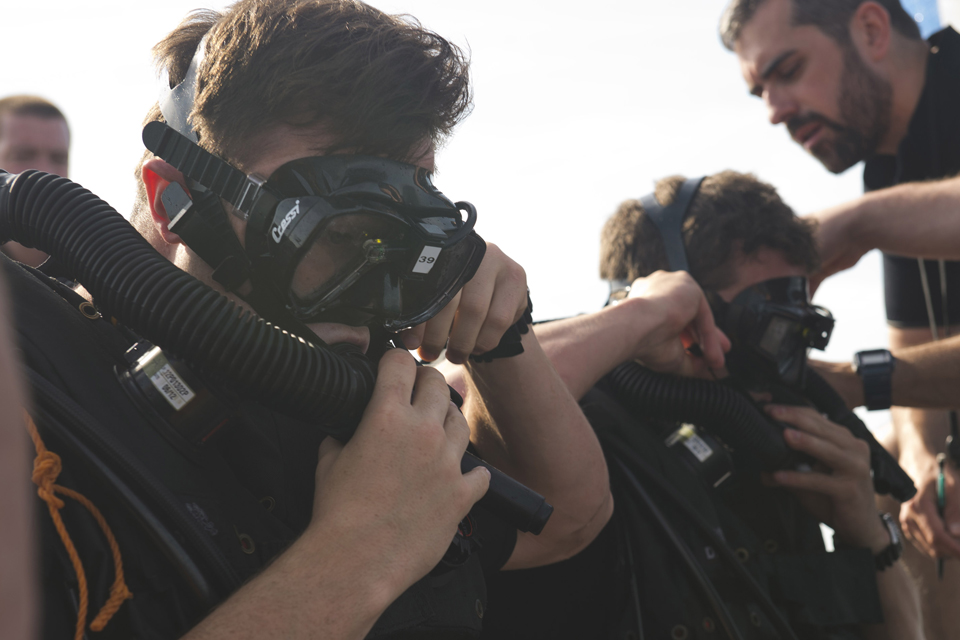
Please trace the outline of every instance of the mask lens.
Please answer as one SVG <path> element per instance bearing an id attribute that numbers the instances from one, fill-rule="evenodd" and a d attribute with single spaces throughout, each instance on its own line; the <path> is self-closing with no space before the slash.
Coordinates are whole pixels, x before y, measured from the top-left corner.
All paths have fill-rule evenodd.
<path id="1" fill-rule="evenodd" d="M 307 305 L 318 301 L 336 285 L 346 287 L 363 272 L 389 259 L 392 253 L 404 250 L 407 231 L 402 223 L 387 216 L 371 213 L 349 213 L 331 217 L 322 223 L 312 237 L 309 247 L 297 264 L 293 274 L 290 287 L 293 298 L 301 305 Z"/>
<path id="2" fill-rule="evenodd" d="M 773 358 L 780 358 L 788 355 L 794 348 L 797 341 L 796 338 L 802 330 L 800 324 L 795 321 L 779 316 L 773 315 L 770 320 L 759 343 L 760 349 Z"/>

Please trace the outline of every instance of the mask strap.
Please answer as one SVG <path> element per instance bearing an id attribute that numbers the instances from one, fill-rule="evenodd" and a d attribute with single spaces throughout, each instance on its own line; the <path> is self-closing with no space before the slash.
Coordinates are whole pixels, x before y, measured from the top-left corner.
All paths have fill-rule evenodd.
<path id="1" fill-rule="evenodd" d="M 653 193 L 643 196 L 640 200 L 646 215 L 653 223 L 659 232 L 663 242 L 666 253 L 670 271 L 690 271 L 682 236 L 682 224 L 691 203 L 706 176 L 686 180 L 681 187 L 674 202 L 665 208 L 659 201 Z"/>
<path id="2" fill-rule="evenodd" d="M 198 143 L 198 136 L 189 123 L 189 116 L 193 108 L 198 69 L 205 55 L 206 35 L 198 45 L 183 81 L 174 87 L 170 88 L 169 71 L 165 68 L 161 73 L 160 79 L 161 87 L 161 94 L 158 100 L 160 110 L 167 124 L 194 143 Z"/>

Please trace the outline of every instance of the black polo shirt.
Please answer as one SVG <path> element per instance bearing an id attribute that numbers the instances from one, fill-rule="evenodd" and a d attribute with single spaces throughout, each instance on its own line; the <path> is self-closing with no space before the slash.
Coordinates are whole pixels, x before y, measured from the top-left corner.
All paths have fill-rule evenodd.
<path id="1" fill-rule="evenodd" d="M 904 183 L 950 177 L 960 173 L 960 34 L 948 27 L 928 38 L 931 47 L 927 65 L 925 85 L 905 137 L 899 146 L 897 155 L 875 155 L 865 162 L 863 181 L 865 191 L 872 191 Z M 899 327 L 928 327 L 929 323 L 917 259 L 884 254 L 884 272 L 886 311 L 889 324 Z M 947 316 L 949 324 L 960 322 L 960 262 L 946 261 L 947 298 Z M 937 260 L 925 260 L 925 265 L 937 324 L 942 324 L 944 319 L 939 266 Z"/>

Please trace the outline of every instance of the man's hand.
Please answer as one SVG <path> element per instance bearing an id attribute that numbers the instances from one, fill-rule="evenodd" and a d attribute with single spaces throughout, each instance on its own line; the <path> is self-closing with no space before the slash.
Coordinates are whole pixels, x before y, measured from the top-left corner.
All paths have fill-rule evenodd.
<path id="1" fill-rule="evenodd" d="M 429 321 L 400 333 L 406 349 L 419 348 L 419 356 L 426 361 L 435 361 L 446 346 L 446 359 L 455 364 L 463 364 L 469 355 L 479 355 L 495 348 L 508 328 L 520 319 L 527 307 L 527 293 L 526 276 L 522 267 L 504 254 L 495 244 L 487 243 L 486 253 L 475 275 L 448 305 Z"/>
<path id="2" fill-rule="evenodd" d="M 942 520 L 937 509 L 937 483 L 939 468 L 936 460 L 928 450 L 903 450 L 899 462 L 914 481 L 918 489 L 917 496 L 901 505 L 900 520 L 904 532 L 920 550 L 931 557 L 960 558 L 960 497 L 958 493 L 958 476 L 956 468 L 948 462 L 944 467 L 946 498 L 944 514 Z"/>
<path id="3" fill-rule="evenodd" d="M 807 472 L 780 470 L 772 474 L 773 484 L 792 490 L 806 509 L 816 518 L 835 530 L 836 539 L 851 546 L 870 548 L 875 555 L 890 545 L 889 535 L 877 515 L 870 465 L 870 451 L 867 443 L 857 438 L 848 430 L 831 422 L 812 408 L 776 405 L 768 405 L 765 410 L 773 418 L 793 425 L 796 429 L 785 429 L 783 435 L 789 448 L 808 454 L 819 463 L 814 470 Z"/>
<path id="4" fill-rule="evenodd" d="M 700 287 L 686 271 L 670 272 L 658 271 L 645 278 L 639 278 L 632 283 L 628 298 L 622 304 L 630 300 L 644 300 L 649 303 L 644 312 L 648 313 L 652 307 L 660 319 L 653 330 L 639 337 L 632 359 L 638 360 L 652 370 L 684 376 L 713 378 L 711 372 L 723 367 L 724 353 L 730 349 L 729 339 L 717 328 L 709 305 Z M 703 357 L 693 356 L 688 349 L 694 344 L 698 344 Z"/>
<path id="5" fill-rule="evenodd" d="M 821 259 L 821 269 L 809 278 L 811 296 L 823 280 L 834 274 L 854 266 L 864 254 L 872 248 L 859 242 L 861 235 L 855 232 L 855 228 L 860 200 L 856 200 L 811 214 L 806 218 L 818 222 L 815 234 Z"/>
<path id="6" fill-rule="evenodd" d="M 488 489 L 490 473 L 481 467 L 462 475 L 459 465 L 470 435 L 466 422 L 449 397 L 448 387 L 439 372 L 426 367 L 416 368 L 414 359 L 402 350 L 391 350 L 382 357 L 374 393 L 354 436 L 344 445 L 328 437 L 321 445 L 312 525 L 329 531 L 329 544 L 343 547 L 351 554 L 363 549 L 357 571 L 371 572 L 392 587 L 394 597 L 431 570 L 438 563 L 454 537 L 459 522 Z"/>

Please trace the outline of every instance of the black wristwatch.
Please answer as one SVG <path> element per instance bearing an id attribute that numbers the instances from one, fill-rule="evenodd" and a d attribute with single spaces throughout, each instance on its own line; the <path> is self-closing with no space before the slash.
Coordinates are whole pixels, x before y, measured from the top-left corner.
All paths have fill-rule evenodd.
<path id="1" fill-rule="evenodd" d="M 853 365 L 856 372 L 862 379 L 865 406 L 869 410 L 889 409 L 892 403 L 892 374 L 896 360 L 888 349 L 877 349 L 857 352 L 854 356 Z"/>
<path id="2" fill-rule="evenodd" d="M 878 554 L 874 556 L 875 564 L 877 571 L 883 571 L 891 566 L 902 556 L 903 548 L 903 539 L 897 521 L 888 513 L 881 513 L 880 518 L 890 535 L 891 543 Z"/>

